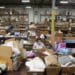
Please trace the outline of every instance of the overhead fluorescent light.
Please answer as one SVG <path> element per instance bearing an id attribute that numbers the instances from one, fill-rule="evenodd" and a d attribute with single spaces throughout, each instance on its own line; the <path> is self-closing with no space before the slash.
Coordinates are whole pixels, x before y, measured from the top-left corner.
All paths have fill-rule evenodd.
<path id="1" fill-rule="evenodd" d="M 5 7 L 4 6 L 0 6 L 0 9 L 4 9 Z"/>
<path id="2" fill-rule="evenodd" d="M 31 6 L 26 6 L 26 8 L 31 8 Z"/>
<path id="3" fill-rule="evenodd" d="M 60 1 L 60 3 L 65 4 L 70 3 L 67 1 Z"/>
<path id="4" fill-rule="evenodd" d="M 27 3 L 31 1 L 29 0 L 22 0 L 22 2 L 23 2 Z"/>

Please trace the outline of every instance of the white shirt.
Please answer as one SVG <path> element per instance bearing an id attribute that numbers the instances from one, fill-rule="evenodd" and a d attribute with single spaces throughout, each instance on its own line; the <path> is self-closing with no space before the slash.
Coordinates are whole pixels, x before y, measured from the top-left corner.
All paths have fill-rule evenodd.
<path id="1" fill-rule="evenodd" d="M 41 49 L 45 47 L 45 45 L 41 42 L 35 42 L 33 45 L 33 49 Z"/>
<path id="2" fill-rule="evenodd" d="M 45 38 L 43 33 L 42 35 L 41 33 L 40 38 L 43 39 Z"/>
<path id="3" fill-rule="evenodd" d="M 29 31 L 30 36 L 36 36 L 36 32 L 34 31 Z"/>

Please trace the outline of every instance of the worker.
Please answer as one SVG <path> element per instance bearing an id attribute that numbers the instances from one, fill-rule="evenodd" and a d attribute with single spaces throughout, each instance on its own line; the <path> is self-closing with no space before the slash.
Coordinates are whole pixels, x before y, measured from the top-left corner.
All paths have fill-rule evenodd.
<path id="1" fill-rule="evenodd" d="M 70 51 L 67 47 L 66 49 L 66 44 L 63 39 L 58 40 L 59 38 L 59 36 L 55 43 L 55 51 L 59 54 L 69 54 L 70 52 Z"/>
<path id="2" fill-rule="evenodd" d="M 40 38 L 37 38 L 33 45 L 33 49 L 44 49 L 45 47 L 44 43 L 42 42 Z"/>
<path id="3" fill-rule="evenodd" d="M 36 37 L 37 36 L 36 32 L 36 28 L 37 28 L 35 24 L 32 22 L 31 22 L 29 26 L 29 31 L 28 29 L 29 36 Z"/>

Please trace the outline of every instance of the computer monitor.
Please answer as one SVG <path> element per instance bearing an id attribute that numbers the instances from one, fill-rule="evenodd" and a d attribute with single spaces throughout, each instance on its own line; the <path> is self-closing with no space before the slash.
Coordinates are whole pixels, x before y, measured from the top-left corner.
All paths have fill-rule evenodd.
<path id="1" fill-rule="evenodd" d="M 19 36 L 20 34 L 20 32 L 15 32 L 14 34 L 15 36 Z"/>
<path id="2" fill-rule="evenodd" d="M 66 47 L 69 48 L 75 48 L 75 40 L 68 40 L 70 41 L 66 41 Z"/>

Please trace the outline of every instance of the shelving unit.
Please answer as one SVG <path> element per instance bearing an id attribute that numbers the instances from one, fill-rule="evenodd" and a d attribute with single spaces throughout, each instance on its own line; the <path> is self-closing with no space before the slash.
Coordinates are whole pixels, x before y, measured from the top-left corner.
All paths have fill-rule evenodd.
<path id="1" fill-rule="evenodd" d="M 40 14 L 40 22 L 46 18 L 49 20 L 51 15 L 52 14 Z"/>
<path id="2" fill-rule="evenodd" d="M 56 31 L 60 29 L 61 30 L 64 32 L 68 32 L 70 27 L 71 29 L 71 31 L 75 32 L 75 15 L 69 14 L 66 10 L 61 12 L 59 10 L 57 14 L 56 12 L 55 19 L 55 29 Z M 40 22 L 42 18 L 45 19 L 49 20 L 49 24 L 48 22 L 49 25 L 45 25 L 48 26 L 49 26 L 50 30 L 51 30 L 50 24 L 51 25 L 51 20 L 50 22 L 51 18 L 51 14 L 40 14 Z M 44 24 L 43 25 L 44 27 Z"/>
<path id="3" fill-rule="evenodd" d="M 29 23 L 29 15 L 24 12 L 20 12 L 15 9 L 10 10 L 12 9 L 3 9 L 2 11 L 1 9 L 0 16 L 0 26 L 4 26 L 2 27 L 7 26 L 13 25 L 11 26 L 13 26 L 15 31 L 17 31 L 21 32 L 25 30 L 25 27 L 27 27 Z"/>

